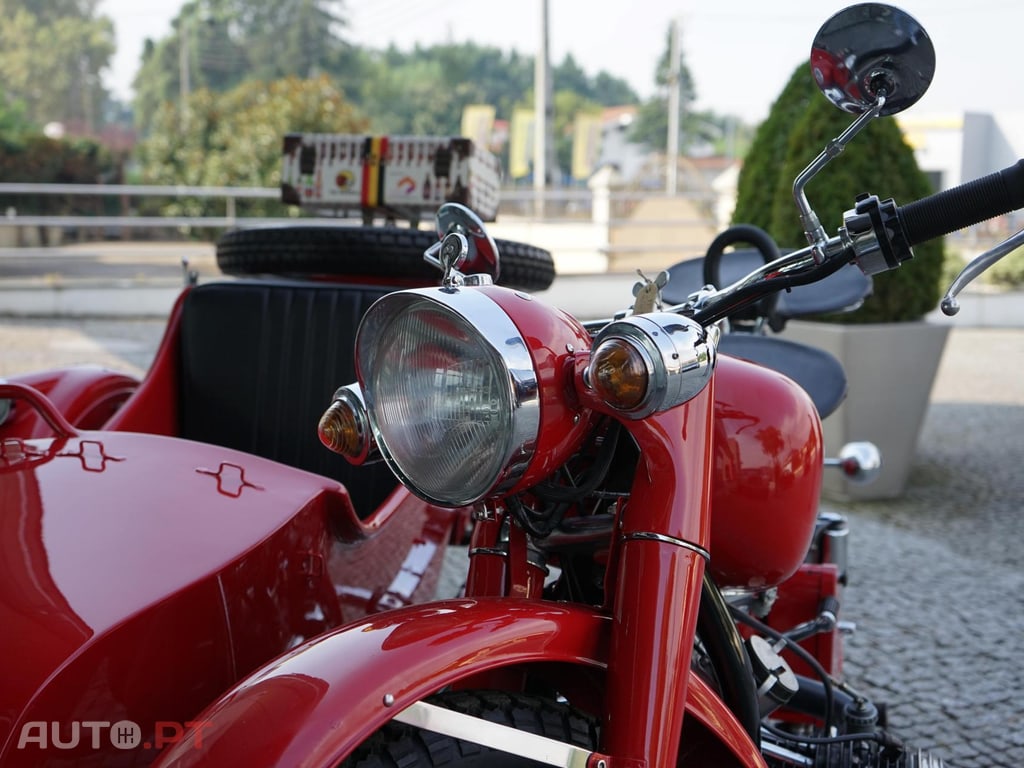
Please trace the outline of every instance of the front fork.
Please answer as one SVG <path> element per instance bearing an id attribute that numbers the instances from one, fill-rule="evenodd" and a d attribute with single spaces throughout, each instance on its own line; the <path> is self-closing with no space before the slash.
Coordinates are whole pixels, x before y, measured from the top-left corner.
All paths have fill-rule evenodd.
<path id="1" fill-rule="evenodd" d="M 668 411 L 625 424 L 641 451 L 629 502 L 621 514 L 608 591 L 613 617 L 609 659 L 604 745 L 613 766 L 662 766 L 675 764 L 681 732 L 710 528 L 712 382 L 692 400 Z"/>
<path id="2" fill-rule="evenodd" d="M 687 403 L 640 420 L 623 422 L 641 450 L 628 503 L 621 511 L 609 561 L 605 600 L 612 616 L 609 650 L 602 755 L 593 755 L 592 764 L 609 768 L 675 765 L 680 743 L 705 564 L 709 556 L 713 394 L 713 382 Z M 493 546 L 501 531 L 500 515 L 478 520 L 471 546 L 471 567 L 466 595 L 501 594 L 512 598 L 521 579 L 512 572 L 523 553 L 513 553 L 520 532 L 513 525 L 503 546 Z M 584 404 L 608 412 L 602 403 Z"/>

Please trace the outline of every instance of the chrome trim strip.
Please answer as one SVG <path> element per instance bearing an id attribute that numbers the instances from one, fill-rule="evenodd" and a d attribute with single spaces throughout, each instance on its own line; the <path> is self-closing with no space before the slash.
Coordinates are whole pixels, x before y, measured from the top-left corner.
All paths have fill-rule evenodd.
<path id="1" fill-rule="evenodd" d="M 635 532 L 622 535 L 622 541 L 654 541 L 668 544 L 688 549 L 696 553 L 706 560 L 710 561 L 710 553 L 703 548 L 692 543 L 663 534 L 651 532 Z"/>
<path id="2" fill-rule="evenodd" d="M 814 759 L 778 744 L 764 740 L 761 745 L 761 750 L 767 755 L 783 762 L 789 765 L 800 766 L 814 766 Z"/>
<path id="3" fill-rule="evenodd" d="M 413 704 L 396 715 L 394 719 L 399 722 L 547 764 L 564 768 L 585 768 L 592 753 L 580 747 L 555 740 L 420 701 Z"/>
<path id="4" fill-rule="evenodd" d="M 469 556 L 482 555 L 488 555 L 504 557 L 508 557 L 508 552 L 504 549 L 493 547 L 477 547 L 469 550 L 468 552 Z"/>

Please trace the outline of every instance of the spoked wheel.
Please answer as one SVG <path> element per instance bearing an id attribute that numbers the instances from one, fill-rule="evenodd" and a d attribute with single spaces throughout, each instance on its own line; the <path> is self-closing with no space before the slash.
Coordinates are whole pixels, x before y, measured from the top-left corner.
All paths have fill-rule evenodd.
<path id="1" fill-rule="evenodd" d="M 525 768 L 542 764 L 509 753 L 391 721 L 363 744 L 342 764 L 342 768 L 439 768 L 443 766 L 457 766 L 461 768 Z M 592 750 L 596 749 L 598 732 L 596 720 L 568 705 L 534 696 L 491 691 L 444 693 L 430 699 L 430 703 L 507 726 Z"/>
<path id="2" fill-rule="evenodd" d="M 216 246 L 217 264 L 223 273 L 234 276 L 268 274 L 308 277 L 314 276 L 349 277 L 386 283 L 415 281 L 424 285 L 434 285 L 440 281 L 441 273 L 423 260 L 423 252 L 439 239 L 433 231 L 397 227 L 349 226 L 282 226 L 234 230 L 222 235 Z M 547 290 L 556 275 L 551 252 L 519 242 L 496 239 L 500 256 L 500 273 L 497 284 L 526 291 Z"/>

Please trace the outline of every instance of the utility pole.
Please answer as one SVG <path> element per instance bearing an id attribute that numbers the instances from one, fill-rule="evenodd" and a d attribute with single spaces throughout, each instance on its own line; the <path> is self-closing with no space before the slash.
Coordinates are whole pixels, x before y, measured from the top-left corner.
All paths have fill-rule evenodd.
<path id="1" fill-rule="evenodd" d="M 549 0 L 540 0 L 541 9 L 540 30 L 540 41 L 535 62 L 535 84 L 533 176 L 535 197 L 535 215 L 539 219 L 544 217 L 545 195 L 548 173 L 554 169 L 553 119 L 552 88 L 550 73 L 549 48 Z"/>
<path id="2" fill-rule="evenodd" d="M 677 195 L 678 183 L 678 169 L 681 87 L 679 25 L 678 20 L 674 18 L 671 22 L 670 33 L 670 61 L 668 105 L 667 163 L 666 186 L 666 193 L 670 195 Z"/>
<path id="3" fill-rule="evenodd" d="M 179 42 L 179 70 L 180 92 L 180 126 L 183 134 L 187 132 L 189 124 L 189 117 L 190 77 L 190 68 L 188 44 L 188 20 L 183 13 L 180 17 Z"/>

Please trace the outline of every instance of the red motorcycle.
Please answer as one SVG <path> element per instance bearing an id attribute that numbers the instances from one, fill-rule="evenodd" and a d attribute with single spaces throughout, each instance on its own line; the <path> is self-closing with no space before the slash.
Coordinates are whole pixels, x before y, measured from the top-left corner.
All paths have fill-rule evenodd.
<path id="1" fill-rule="evenodd" d="M 465 259 L 497 269 L 497 248 L 469 210 L 447 204 L 438 215 L 441 238 L 426 254 L 444 273 L 441 287 L 385 293 L 374 286 L 275 281 L 210 284 L 185 291 L 145 381 L 92 372 L 49 374 L 0 384 L 0 496 L 4 501 L 3 651 L 11 666 L 0 694 L 0 750 L 4 764 L 374 766 L 483 765 L 638 766 L 941 766 L 940 759 L 909 749 L 885 730 L 880 708 L 842 677 L 839 613 L 845 523 L 816 514 L 823 461 L 819 408 L 802 387 L 778 371 L 722 353 L 721 323 L 780 291 L 820 282 L 852 262 L 868 275 L 898 267 L 917 243 L 1024 206 L 1024 164 L 905 206 L 864 196 L 834 238 L 827 237 L 801 190 L 835 152 L 832 146 L 798 181 L 796 196 L 810 245 L 773 259 L 723 289 L 705 287 L 675 306 L 661 308 L 660 280 L 639 285 L 631 313 L 587 325 L 523 292 L 492 285 L 487 275 L 463 274 Z M 819 33 L 814 49 L 847 69 L 820 85 L 835 101 L 861 112 L 840 146 L 871 120 L 907 107 L 921 95 L 935 64 L 930 41 L 915 21 L 897 10 L 869 3 L 837 14 Z M 313 382 L 338 382 L 353 367 L 358 381 L 337 390 L 319 424 L 319 439 L 353 465 L 339 470 L 295 412 L 308 406 Z M 469 566 L 461 596 L 432 601 L 445 544 L 468 538 Z M 998 255 L 993 252 L 954 285 L 954 291 Z M 344 329 L 359 321 L 354 356 Z"/>

